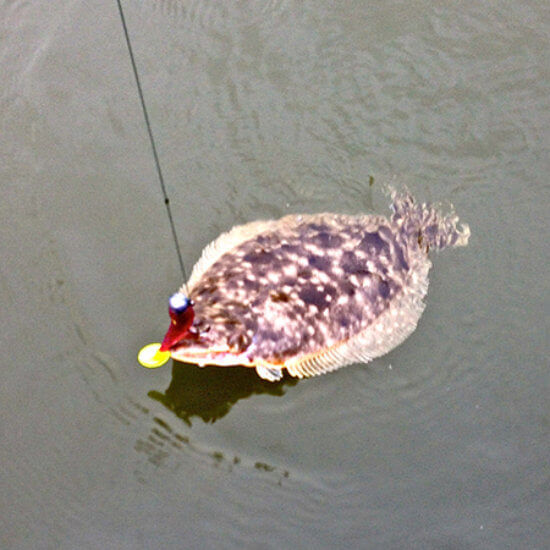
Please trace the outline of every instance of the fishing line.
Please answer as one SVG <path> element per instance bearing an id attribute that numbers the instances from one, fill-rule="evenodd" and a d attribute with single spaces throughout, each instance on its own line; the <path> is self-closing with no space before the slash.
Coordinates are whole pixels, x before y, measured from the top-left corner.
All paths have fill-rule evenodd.
<path id="1" fill-rule="evenodd" d="M 140 101 L 149 138 L 159 180 L 169 221 L 174 242 L 183 278 L 185 290 L 187 290 L 186 282 L 187 278 L 173 218 L 162 172 L 151 126 L 145 102 L 141 84 L 135 60 L 122 5 L 121 0 L 117 0 L 117 3 L 132 67 L 138 91 Z"/>

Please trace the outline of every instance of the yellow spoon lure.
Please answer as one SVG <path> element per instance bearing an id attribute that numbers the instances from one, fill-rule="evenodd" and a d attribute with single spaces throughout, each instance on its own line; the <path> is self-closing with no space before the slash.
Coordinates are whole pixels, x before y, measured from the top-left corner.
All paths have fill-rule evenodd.
<path id="1" fill-rule="evenodd" d="M 169 351 L 159 351 L 161 344 L 159 343 L 152 343 L 143 347 L 138 354 L 138 362 L 144 367 L 152 369 L 153 368 L 157 368 L 165 364 L 169 360 L 171 355 Z"/>

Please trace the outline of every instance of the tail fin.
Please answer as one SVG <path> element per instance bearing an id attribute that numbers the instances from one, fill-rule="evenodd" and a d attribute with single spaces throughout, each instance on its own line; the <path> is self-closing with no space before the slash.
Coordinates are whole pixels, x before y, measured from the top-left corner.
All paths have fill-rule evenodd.
<path id="1" fill-rule="evenodd" d="M 429 249 L 441 250 L 447 247 L 466 246 L 470 235 L 470 230 L 468 224 L 462 224 L 460 228 L 456 226 L 459 220 L 453 208 L 445 215 L 440 206 L 427 203 L 416 203 L 409 191 L 399 192 L 392 190 L 391 195 L 392 202 L 391 207 L 393 213 L 391 218 L 393 223 L 399 226 L 406 239 L 417 239 L 420 245 Z"/>

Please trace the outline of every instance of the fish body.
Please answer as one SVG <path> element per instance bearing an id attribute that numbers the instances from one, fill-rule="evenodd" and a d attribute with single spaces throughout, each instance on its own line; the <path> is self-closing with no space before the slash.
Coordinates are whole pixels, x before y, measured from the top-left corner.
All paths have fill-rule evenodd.
<path id="1" fill-rule="evenodd" d="M 427 291 L 429 270 L 432 266 L 427 250 L 466 245 L 469 237 L 469 226 L 457 227 L 458 217 L 453 213 L 445 215 L 429 204 L 417 204 L 410 194 L 393 192 L 392 197 L 392 216 L 334 214 L 290 215 L 278 220 L 257 221 L 233 228 L 208 245 L 194 268 L 187 285 L 194 315 L 192 323 L 187 308 L 186 328 L 178 333 L 178 317 L 173 315 L 169 346 L 164 344 L 175 360 L 202 365 L 240 365 L 255 368 L 260 377 L 274 381 L 280 379 L 285 369 L 293 376 L 302 378 L 328 372 L 355 362 L 367 362 L 390 351 L 413 332 L 425 306 L 423 299 Z M 184 295 L 183 287 L 175 296 Z"/>

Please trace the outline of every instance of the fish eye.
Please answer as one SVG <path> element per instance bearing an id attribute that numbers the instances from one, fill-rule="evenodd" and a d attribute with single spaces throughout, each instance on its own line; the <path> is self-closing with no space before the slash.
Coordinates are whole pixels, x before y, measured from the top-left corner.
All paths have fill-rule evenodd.
<path id="1" fill-rule="evenodd" d="M 170 297 L 169 302 L 169 309 L 177 313 L 183 313 L 191 304 L 192 306 L 192 301 L 184 295 L 180 293 L 176 293 Z"/>

